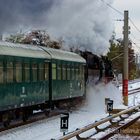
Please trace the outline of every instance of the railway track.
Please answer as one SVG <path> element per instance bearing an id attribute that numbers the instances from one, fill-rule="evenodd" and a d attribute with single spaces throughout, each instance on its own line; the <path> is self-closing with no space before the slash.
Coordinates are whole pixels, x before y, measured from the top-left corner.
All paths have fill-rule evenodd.
<path id="1" fill-rule="evenodd" d="M 132 118 L 132 119 L 125 123 L 125 121 L 120 127 L 120 125 L 114 129 L 110 130 L 107 134 L 103 134 L 105 135 L 99 138 L 97 138 L 103 140 L 107 139 L 117 133 L 122 129 L 126 128 L 132 124 L 140 118 L 140 111 L 139 113 L 140 104 L 136 106 L 134 106 L 132 107 L 122 111 L 116 114 L 114 114 L 103 119 L 97 122 L 95 122 L 92 124 L 86 126 L 82 128 L 80 128 L 71 133 L 69 133 L 66 135 L 57 139 L 62 140 L 67 140 L 75 137 L 79 140 L 91 140 L 96 139 L 93 136 L 97 133 L 104 131 L 105 131 L 105 127 L 104 129 L 100 129 L 99 126 L 102 125 L 107 122 L 110 122 L 110 126 L 106 128 L 111 128 L 115 123 L 119 123 L 121 121 L 126 119 L 126 117 L 121 116 L 127 113 L 130 118 L 132 114 L 137 114 L 136 117 Z M 85 137 L 83 136 L 84 137 L 79 136 L 86 133 L 88 134 L 88 131 L 91 131 L 92 129 L 96 129 L 96 133 L 95 132 L 91 135 Z M 113 119 L 117 118 L 118 117 L 121 119 L 117 122 L 113 122 Z"/>
<path id="2" fill-rule="evenodd" d="M 27 125 L 32 123 L 35 122 L 46 119 L 51 117 L 56 116 L 64 112 L 66 112 L 66 110 L 55 110 L 53 111 L 49 112 L 51 113 L 46 114 L 43 112 L 39 112 L 32 115 L 34 116 L 29 117 L 29 119 L 28 120 L 24 122 L 20 119 L 12 121 L 8 127 L 3 127 L 3 124 L 0 124 L 0 132 L 3 132 L 11 129 L 14 128 Z"/>
<path id="3" fill-rule="evenodd" d="M 106 140 L 112 137 L 116 134 L 120 134 L 124 131 L 125 133 L 124 129 L 129 128 L 129 126 L 130 126 L 135 123 L 139 118 L 140 120 L 140 114 L 139 112 L 138 116 L 137 116 L 132 119 L 131 119 L 123 124 L 118 126 L 118 127 L 108 133 L 100 138 L 98 139 L 101 140 Z M 134 129 L 134 131 L 135 131 L 135 130 Z M 139 136 L 139 138 L 140 138 L 140 137 Z"/>
<path id="4" fill-rule="evenodd" d="M 130 95 L 140 92 L 140 88 L 138 88 L 136 89 L 130 90 L 128 94 L 129 95 Z"/>

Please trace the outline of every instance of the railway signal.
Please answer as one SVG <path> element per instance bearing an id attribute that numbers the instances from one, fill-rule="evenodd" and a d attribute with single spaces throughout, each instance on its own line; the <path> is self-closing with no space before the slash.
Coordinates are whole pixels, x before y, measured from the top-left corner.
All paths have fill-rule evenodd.
<path id="1" fill-rule="evenodd" d="M 113 111 L 113 100 L 108 100 L 107 103 L 107 110 L 109 113 L 110 116 L 110 112 Z"/>
<path id="2" fill-rule="evenodd" d="M 69 119 L 69 113 L 63 113 L 62 115 L 61 113 L 60 120 L 60 132 L 64 132 L 63 133 L 64 136 L 66 131 L 67 132 L 68 131 Z"/>

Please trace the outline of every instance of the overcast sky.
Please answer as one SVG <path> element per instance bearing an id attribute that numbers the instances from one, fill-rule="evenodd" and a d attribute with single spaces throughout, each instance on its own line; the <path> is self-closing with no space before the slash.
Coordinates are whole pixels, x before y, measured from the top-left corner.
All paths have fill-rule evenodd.
<path id="1" fill-rule="evenodd" d="M 132 20 L 134 23 L 138 28 L 140 30 L 140 0 L 114 0 L 113 7 L 122 12 L 123 14 L 124 12 L 124 10 L 128 10 L 129 12 L 129 16 Z M 122 36 L 122 30 L 123 22 L 117 21 L 114 20 L 119 19 L 123 19 L 123 16 L 122 16 L 118 13 L 113 10 L 111 11 L 113 12 L 114 24 L 115 30 L 118 37 Z M 140 31 L 138 31 L 137 31 L 130 21 L 129 23 L 131 34 L 129 35 L 131 39 L 140 45 L 139 42 L 140 44 Z"/>
<path id="2" fill-rule="evenodd" d="M 129 16 L 137 27 L 140 29 L 140 0 L 74 0 L 16 0 L 0 0 L 0 34 L 19 32 L 20 30 L 25 31 L 32 29 L 44 29 L 48 31 L 51 35 L 58 38 L 62 37 L 65 38 L 65 42 L 71 42 L 77 44 L 74 46 L 85 46 L 91 51 L 98 52 L 102 50 L 100 53 L 104 53 L 108 51 L 108 41 L 112 33 L 112 24 L 116 33 L 117 38 L 123 38 L 122 33 L 123 21 L 115 21 L 119 19 L 123 20 L 124 18 L 123 14 L 125 10 L 129 10 Z M 134 28 L 130 22 L 131 31 L 130 38 L 135 42 L 140 45 L 140 31 L 138 31 Z M 116 9 L 123 13 L 121 14 L 110 8 L 107 3 L 111 5 Z M 95 46 L 93 48 L 86 46 Z M 110 15 L 112 12 L 112 16 Z"/>

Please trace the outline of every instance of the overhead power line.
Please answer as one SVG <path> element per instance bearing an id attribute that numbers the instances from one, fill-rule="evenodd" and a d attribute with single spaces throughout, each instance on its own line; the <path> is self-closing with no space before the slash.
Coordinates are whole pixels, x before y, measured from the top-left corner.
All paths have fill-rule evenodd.
<path id="1" fill-rule="evenodd" d="M 129 18 L 129 20 L 138 32 L 140 33 L 140 29 L 135 25 L 131 18 Z"/>
<path id="2" fill-rule="evenodd" d="M 124 54 L 122 53 L 117 56 L 111 59 L 111 61 L 112 61 L 121 56 L 122 55 Z"/>
<path id="3" fill-rule="evenodd" d="M 133 33 L 129 34 L 132 35 L 130 36 L 134 38 L 133 39 L 140 42 L 140 39 L 136 38 Z"/>
<path id="4" fill-rule="evenodd" d="M 124 13 L 115 8 L 110 4 L 104 1 L 105 0 L 99 0 L 101 1 L 108 6 L 108 7 L 112 9 L 121 15 L 124 15 Z M 138 32 L 140 33 L 140 29 L 136 26 L 132 19 L 129 17 L 129 20 Z M 119 21 L 120 21 L 120 20 L 119 19 Z"/>
<path id="5" fill-rule="evenodd" d="M 109 7 L 121 15 L 124 15 L 122 12 L 115 8 L 110 4 L 104 1 L 104 0 L 100 0 L 107 5 Z"/>
<path id="6" fill-rule="evenodd" d="M 136 45 L 138 44 L 136 43 L 135 42 L 131 40 L 131 41 L 135 46 L 138 50 L 139 52 L 140 50 L 140 46 Z"/>

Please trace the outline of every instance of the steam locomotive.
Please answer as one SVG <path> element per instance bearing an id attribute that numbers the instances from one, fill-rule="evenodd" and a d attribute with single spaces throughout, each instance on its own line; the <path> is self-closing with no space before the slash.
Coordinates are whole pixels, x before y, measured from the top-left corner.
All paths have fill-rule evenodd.
<path id="1" fill-rule="evenodd" d="M 87 80 L 85 81 L 90 82 L 88 81 L 92 80 L 92 84 L 97 84 L 99 82 L 103 82 L 107 83 L 113 79 L 114 77 L 113 68 L 111 60 L 109 60 L 107 56 L 101 56 L 101 57 L 96 55 L 91 52 L 90 52 L 84 51 L 86 52 L 80 52 L 81 56 L 86 60 L 87 68 Z"/>

